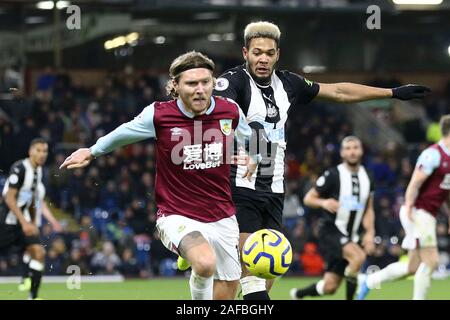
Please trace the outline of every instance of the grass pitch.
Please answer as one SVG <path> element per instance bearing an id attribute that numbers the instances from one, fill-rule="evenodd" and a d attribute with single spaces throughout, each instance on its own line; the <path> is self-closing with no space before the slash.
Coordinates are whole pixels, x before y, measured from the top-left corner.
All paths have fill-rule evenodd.
<path id="1" fill-rule="evenodd" d="M 189 300 L 190 296 L 188 284 L 188 278 L 180 278 L 157 278 L 145 280 L 128 280 L 118 283 L 82 283 L 80 289 L 68 290 L 65 283 L 43 283 L 40 292 L 40 297 L 47 300 L 184 300 Z M 372 290 L 367 299 L 386 300 L 408 300 L 412 298 L 413 284 L 413 280 L 401 280 L 395 282 L 383 284 L 381 289 L 376 290 Z M 287 277 L 277 280 L 270 295 L 272 299 L 279 300 L 289 300 L 289 290 L 294 287 L 303 287 L 316 282 L 319 278 L 298 278 Z M 428 297 L 435 300 L 450 300 L 450 278 L 443 280 L 433 280 Z M 0 284 L 0 300 L 22 300 L 27 298 L 27 293 L 19 292 L 16 284 Z M 345 283 L 342 283 L 341 287 L 335 295 L 318 298 L 323 299 L 341 300 L 345 299 Z"/>

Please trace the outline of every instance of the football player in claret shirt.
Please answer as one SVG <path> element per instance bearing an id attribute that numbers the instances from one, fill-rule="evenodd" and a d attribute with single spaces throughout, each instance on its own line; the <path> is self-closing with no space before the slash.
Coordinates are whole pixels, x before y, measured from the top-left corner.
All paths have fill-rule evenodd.
<path id="1" fill-rule="evenodd" d="M 408 251 L 408 262 L 400 261 L 391 264 L 379 271 L 369 274 L 362 283 L 357 299 L 363 301 L 371 289 L 377 288 L 384 282 L 399 279 L 414 274 L 414 287 L 413 300 L 424 300 L 431 283 L 431 275 L 438 265 L 439 257 L 437 246 L 436 223 L 436 216 L 443 203 L 450 203 L 449 195 L 450 187 L 450 115 L 446 115 L 441 118 L 440 123 L 442 138 L 438 143 L 432 145 L 423 151 L 419 157 L 405 194 L 405 203 L 400 209 L 399 215 L 405 235 L 401 246 Z"/>
<path id="2" fill-rule="evenodd" d="M 99 139 L 91 148 L 80 148 L 67 158 L 61 166 L 69 169 L 85 167 L 95 158 L 105 154 L 121 146 L 149 138 L 156 138 L 156 165 L 155 196 L 158 209 L 157 216 L 157 227 L 164 245 L 187 260 L 192 267 L 190 283 L 192 299 L 235 299 L 241 273 L 238 249 L 239 239 L 239 231 L 232 199 L 230 180 L 230 163 L 234 139 L 242 146 L 248 145 L 252 132 L 246 121 L 242 111 L 233 100 L 212 96 L 214 84 L 213 72 L 214 64 L 210 59 L 200 53 L 193 51 L 180 56 L 174 60 L 170 67 L 170 79 L 167 86 L 168 93 L 175 99 L 167 102 L 155 102 L 148 106 L 133 120 L 120 126 L 110 133 Z"/>

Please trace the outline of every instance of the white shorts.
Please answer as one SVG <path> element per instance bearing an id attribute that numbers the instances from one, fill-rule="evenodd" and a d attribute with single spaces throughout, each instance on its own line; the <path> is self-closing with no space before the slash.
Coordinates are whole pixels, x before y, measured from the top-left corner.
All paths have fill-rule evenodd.
<path id="1" fill-rule="evenodd" d="M 161 240 L 166 248 L 178 254 L 178 247 L 183 237 L 192 232 L 196 231 L 200 232 L 213 248 L 216 255 L 216 270 L 213 279 L 229 281 L 239 280 L 241 276 L 241 267 L 239 257 L 239 230 L 237 221 L 235 216 L 225 218 L 215 222 L 206 223 L 195 220 L 179 215 L 170 215 L 158 218 L 156 226 L 160 234 Z"/>
<path id="2" fill-rule="evenodd" d="M 417 249 L 423 247 L 437 247 L 436 226 L 436 220 L 434 216 L 428 212 L 422 209 L 418 209 L 414 208 L 412 213 L 414 221 L 412 221 L 408 218 L 406 213 L 405 206 L 400 207 L 400 220 L 403 228 L 405 232 L 405 236 L 402 243 L 402 247 L 407 250 L 412 250 Z"/>

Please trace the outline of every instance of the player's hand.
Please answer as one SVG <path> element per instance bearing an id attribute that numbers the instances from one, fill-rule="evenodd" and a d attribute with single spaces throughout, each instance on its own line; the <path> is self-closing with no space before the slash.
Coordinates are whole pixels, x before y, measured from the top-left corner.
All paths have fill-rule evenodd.
<path id="1" fill-rule="evenodd" d="M 407 84 L 409 85 L 406 85 L 395 88 L 392 89 L 392 98 L 396 98 L 401 100 L 422 99 L 431 92 L 431 89 L 427 87 L 419 85 L 411 84 Z"/>
<path id="2" fill-rule="evenodd" d="M 335 213 L 338 211 L 339 207 L 339 202 L 335 199 L 331 198 L 323 201 L 322 206 L 323 209 L 331 213 Z"/>
<path id="3" fill-rule="evenodd" d="M 26 222 L 21 225 L 23 231 L 26 236 L 31 236 L 38 235 L 39 232 L 37 227 L 33 223 L 27 222 Z"/>
<path id="4" fill-rule="evenodd" d="M 244 172 L 243 178 L 247 178 L 249 180 L 247 181 L 252 181 L 252 177 L 257 168 L 257 163 L 250 159 L 247 165 L 247 168 L 245 174 Z"/>
<path id="5" fill-rule="evenodd" d="M 240 150 L 238 155 L 233 155 L 231 159 L 233 164 L 242 165 L 246 165 L 247 167 L 245 172 L 242 177 L 247 178 L 250 182 L 252 179 L 252 177 L 257 168 L 258 164 L 256 161 L 242 150 Z"/>
<path id="6" fill-rule="evenodd" d="M 375 251 L 374 237 L 373 234 L 365 234 L 363 238 L 362 244 L 366 253 L 369 255 L 372 255 Z"/>
<path id="7" fill-rule="evenodd" d="M 68 157 L 64 161 L 59 168 L 60 169 L 65 168 L 69 169 L 82 168 L 87 166 L 93 158 L 93 157 L 89 149 L 90 148 L 80 148 L 74 152 Z"/>

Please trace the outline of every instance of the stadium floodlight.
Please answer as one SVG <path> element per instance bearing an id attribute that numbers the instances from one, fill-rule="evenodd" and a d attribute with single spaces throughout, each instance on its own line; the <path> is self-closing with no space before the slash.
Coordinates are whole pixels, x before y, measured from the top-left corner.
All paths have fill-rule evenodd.
<path id="1" fill-rule="evenodd" d="M 223 40 L 228 41 L 234 41 L 236 37 L 234 33 L 226 33 L 224 34 L 223 35 Z"/>
<path id="2" fill-rule="evenodd" d="M 449 57 L 450 55 L 450 46 L 449 44 L 448 51 Z"/>
<path id="3" fill-rule="evenodd" d="M 70 1 L 58 1 L 56 4 L 57 9 L 61 9 L 66 8 L 69 6 L 70 6 Z"/>
<path id="4" fill-rule="evenodd" d="M 393 0 L 394 4 L 399 5 L 438 5 L 442 3 L 444 1 L 442 0 Z"/>
<path id="5" fill-rule="evenodd" d="M 304 73 L 316 73 L 325 72 L 326 70 L 326 66 L 320 65 L 307 65 L 302 68 L 302 69 Z"/>
<path id="6" fill-rule="evenodd" d="M 52 1 L 41 1 L 37 3 L 36 6 L 39 9 L 46 10 L 50 10 L 54 8 L 54 2 Z"/>
<path id="7" fill-rule="evenodd" d="M 137 32 L 131 32 L 133 33 L 129 33 L 126 37 L 126 40 L 128 44 L 130 44 L 136 42 L 139 38 L 139 33 Z"/>
<path id="8" fill-rule="evenodd" d="M 222 36 L 219 34 L 209 34 L 207 38 L 210 41 L 215 42 L 220 41 L 222 40 Z"/>
<path id="9" fill-rule="evenodd" d="M 38 9 L 47 10 L 52 10 L 54 7 L 54 1 L 53 1 L 47 0 L 49 1 L 39 1 L 36 5 L 36 6 Z M 70 5 L 70 1 L 57 1 L 56 6 L 57 9 L 62 9 L 67 7 Z"/>

